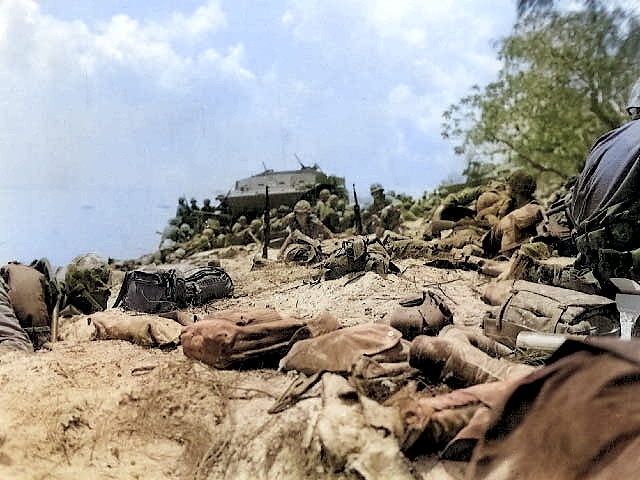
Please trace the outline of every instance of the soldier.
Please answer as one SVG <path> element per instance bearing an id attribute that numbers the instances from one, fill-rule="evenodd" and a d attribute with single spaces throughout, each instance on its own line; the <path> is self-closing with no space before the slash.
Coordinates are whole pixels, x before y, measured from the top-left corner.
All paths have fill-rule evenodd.
<path id="1" fill-rule="evenodd" d="M 375 183 L 370 186 L 370 192 L 374 202 L 366 209 L 362 213 L 362 219 L 365 232 L 369 234 L 377 233 L 375 232 L 382 227 L 382 223 L 380 217 L 380 213 L 390 202 L 384 194 L 384 190 L 381 184 Z"/>
<path id="2" fill-rule="evenodd" d="M 640 97 L 640 79 L 632 89 L 627 109 L 630 118 L 628 122 L 598 138 L 587 157 L 584 168 L 576 180 L 568 202 L 567 214 L 573 227 L 572 235 L 580 254 L 575 266 L 589 266 L 603 286 L 608 286 L 608 278 L 621 277 L 640 281 L 640 198 L 637 191 L 640 181 Z"/>
<path id="3" fill-rule="evenodd" d="M 231 229 L 231 233 L 238 233 L 248 227 L 248 222 L 246 216 L 242 215 L 243 216 L 238 217 L 237 221 L 234 224 Z"/>
<path id="4" fill-rule="evenodd" d="M 319 197 L 314 209 L 315 213 L 320 220 L 324 222 L 324 217 L 328 214 L 329 204 L 329 199 L 331 195 L 330 190 L 326 189 L 322 189 L 319 193 Z"/>
<path id="5" fill-rule="evenodd" d="M 203 201 L 203 206 L 201 209 L 202 212 L 206 213 L 210 213 L 214 212 L 214 208 L 211 205 L 211 201 L 209 198 L 205 198 Z"/>
<path id="6" fill-rule="evenodd" d="M 507 180 L 507 191 L 511 198 L 511 211 L 496 223 L 483 239 L 482 243 L 484 252 L 488 257 L 493 257 L 498 253 L 503 254 L 512 252 L 524 242 L 537 234 L 537 227 L 544 219 L 544 213 L 542 207 L 538 204 L 533 195 L 537 187 L 534 176 L 521 172 L 514 172 Z"/>
<path id="7" fill-rule="evenodd" d="M 191 198 L 190 201 L 189 211 L 189 215 L 186 222 L 192 228 L 194 232 L 200 232 L 202 223 L 201 218 L 200 209 L 197 205 L 197 201 L 195 198 Z"/>
<path id="8" fill-rule="evenodd" d="M 386 197 L 384 193 L 384 189 L 381 184 L 375 183 L 370 186 L 370 192 L 373 199 L 373 203 L 368 209 L 369 213 L 372 215 L 379 213 L 382 209 L 390 203 L 390 202 Z"/>
<path id="9" fill-rule="evenodd" d="M 251 220 L 249 227 L 249 234 L 253 242 L 258 243 L 263 242 L 264 238 L 263 221 L 258 218 Z"/>
<path id="10" fill-rule="evenodd" d="M 190 240 L 193 234 L 193 232 L 191 228 L 187 223 L 183 223 L 180 227 L 179 231 L 177 235 L 177 240 L 179 243 L 186 242 Z"/>
<path id="11" fill-rule="evenodd" d="M 333 238 L 333 234 L 318 218 L 312 211 L 309 201 L 301 200 L 296 203 L 293 213 L 288 214 L 285 218 L 285 222 L 287 226 L 288 235 L 280 249 L 278 258 L 282 259 L 288 246 L 292 243 L 296 243 L 301 236 L 309 238 L 312 242 L 319 239 Z"/>
<path id="12" fill-rule="evenodd" d="M 190 215 L 190 211 L 189 207 L 186 203 L 186 197 L 180 197 L 178 201 L 178 206 L 176 212 L 176 225 L 180 225 L 188 220 Z"/>
<path id="13" fill-rule="evenodd" d="M 401 208 L 402 204 L 400 200 L 395 200 L 389 205 L 388 205 L 381 210 L 380 215 L 381 226 L 383 230 L 387 230 L 396 233 L 401 233 Z"/>
<path id="14" fill-rule="evenodd" d="M 339 197 L 333 193 L 329 198 L 326 206 L 324 210 L 324 216 L 319 219 L 333 232 L 337 232 L 340 227 L 340 215 L 337 210 Z"/>
<path id="15" fill-rule="evenodd" d="M 287 236 L 285 220 L 286 216 L 292 211 L 289 206 L 282 204 L 276 209 L 275 213 L 271 216 L 270 225 L 270 246 L 279 247 Z"/>

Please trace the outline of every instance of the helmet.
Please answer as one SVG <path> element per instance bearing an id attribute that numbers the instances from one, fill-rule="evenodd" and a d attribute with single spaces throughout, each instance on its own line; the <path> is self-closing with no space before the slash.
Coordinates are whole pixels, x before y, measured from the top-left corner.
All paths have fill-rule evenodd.
<path id="1" fill-rule="evenodd" d="M 204 205 L 208 205 L 207 206 L 210 204 L 211 200 L 209 198 L 205 198 L 203 201 Z"/>
<path id="2" fill-rule="evenodd" d="M 191 198 L 190 201 L 191 204 L 197 203 L 197 200 L 195 198 Z"/>
<path id="3" fill-rule="evenodd" d="M 627 105 L 627 111 L 630 116 L 634 119 L 640 118 L 640 79 L 634 85 L 631 90 L 630 96 Z"/>
<path id="4" fill-rule="evenodd" d="M 281 214 L 286 214 L 290 212 L 291 210 L 289 206 L 285 204 L 281 204 L 278 208 L 277 211 Z"/>
<path id="5" fill-rule="evenodd" d="M 190 227 L 187 223 L 182 223 L 180 227 L 180 230 L 184 232 L 190 232 L 191 228 Z"/>
<path id="6" fill-rule="evenodd" d="M 322 189 L 319 193 L 319 198 L 326 201 L 330 196 L 331 194 L 330 190 L 326 189 Z"/>
<path id="7" fill-rule="evenodd" d="M 381 184 L 377 183 L 375 183 L 370 186 L 370 193 L 372 194 L 383 191 L 384 190 Z"/>
<path id="8" fill-rule="evenodd" d="M 523 172 L 517 171 L 512 174 L 508 179 L 507 182 L 513 193 L 519 193 L 526 197 L 531 197 L 535 191 L 537 187 L 536 181 L 534 177 L 530 175 Z"/>
<path id="9" fill-rule="evenodd" d="M 238 224 L 239 223 L 242 224 L 246 224 L 247 222 L 247 217 L 243 215 L 237 219 Z"/>
<path id="10" fill-rule="evenodd" d="M 259 230 L 262 225 L 262 221 L 261 220 L 256 218 L 257 219 L 252 220 L 250 224 L 251 229 L 254 230 Z"/>
<path id="11" fill-rule="evenodd" d="M 294 208 L 294 212 L 299 213 L 307 213 L 311 211 L 311 207 L 308 201 L 304 200 L 300 200 L 295 204 Z"/>

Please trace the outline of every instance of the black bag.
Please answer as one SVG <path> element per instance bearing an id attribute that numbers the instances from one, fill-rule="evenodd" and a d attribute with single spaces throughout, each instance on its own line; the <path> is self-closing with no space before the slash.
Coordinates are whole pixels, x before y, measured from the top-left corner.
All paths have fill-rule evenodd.
<path id="1" fill-rule="evenodd" d="M 206 267 L 198 268 L 185 274 L 186 300 L 187 304 L 191 306 L 199 306 L 208 303 L 212 300 L 226 297 L 232 294 L 234 289 L 233 281 L 227 273 L 221 267 Z"/>
<path id="2" fill-rule="evenodd" d="M 114 307 L 121 307 L 125 309 L 154 314 L 166 312 L 186 307 L 187 303 L 186 296 L 186 284 L 183 275 L 174 269 L 157 272 L 131 271 L 126 273 Z"/>
<path id="3" fill-rule="evenodd" d="M 221 267 L 204 267 L 189 271 L 185 274 L 173 269 L 165 271 L 155 272 L 133 271 L 127 272 L 114 306 L 146 313 L 162 313 L 184 308 L 190 306 L 200 306 L 213 300 L 230 295 L 233 291 L 233 281 Z"/>
<path id="4" fill-rule="evenodd" d="M 132 271 L 126 273 L 124 280 L 114 306 L 146 313 L 162 313 L 193 306 L 200 306 L 213 300 L 230 295 L 233 291 L 233 281 L 221 267 L 204 267 L 194 269 L 183 274 L 175 269 L 157 272 Z"/>

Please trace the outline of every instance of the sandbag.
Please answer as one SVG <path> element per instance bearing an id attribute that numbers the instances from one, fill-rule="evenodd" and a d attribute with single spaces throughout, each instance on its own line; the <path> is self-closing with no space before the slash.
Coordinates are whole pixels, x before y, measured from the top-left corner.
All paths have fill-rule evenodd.
<path id="1" fill-rule="evenodd" d="M 587 294 L 573 290 L 519 280 L 514 283 L 510 296 L 501 307 L 498 318 L 484 317 L 483 324 L 486 335 L 514 349 L 516 338 L 520 331 L 533 331 L 547 333 L 563 333 L 579 335 L 620 335 L 620 317 L 615 301 L 605 297 Z"/>
<path id="2" fill-rule="evenodd" d="M 182 330 L 180 337 L 185 355 L 220 369 L 224 369 L 241 365 L 253 361 L 269 364 L 275 357 L 280 358 L 298 338 L 306 338 L 316 333 L 322 333 L 340 326 L 334 316 L 325 313 L 311 320 L 306 320 L 291 316 L 283 315 L 273 309 L 229 310 L 220 311 L 206 317 Z"/>

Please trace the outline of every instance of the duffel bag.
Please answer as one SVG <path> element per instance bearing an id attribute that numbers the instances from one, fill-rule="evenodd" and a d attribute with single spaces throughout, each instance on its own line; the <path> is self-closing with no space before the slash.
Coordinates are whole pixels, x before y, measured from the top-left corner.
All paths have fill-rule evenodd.
<path id="1" fill-rule="evenodd" d="M 167 312 L 186 307 L 187 303 L 185 279 L 181 273 L 172 269 L 167 271 L 149 272 L 134 270 L 126 273 L 116 301 L 113 307 L 121 307 L 128 310 L 154 314 Z"/>
<path id="2" fill-rule="evenodd" d="M 500 309 L 498 318 L 485 317 L 483 324 L 486 335 L 514 349 L 517 336 L 521 331 L 528 331 L 574 335 L 620 335 L 620 317 L 615 301 L 603 296 L 587 294 L 579 291 L 519 280 L 513 284 L 511 293 Z"/>
<path id="3" fill-rule="evenodd" d="M 135 270 L 126 273 L 119 294 L 113 306 L 145 313 L 163 313 L 192 306 L 201 306 L 214 300 L 228 296 L 233 292 L 234 285 L 232 280 L 225 270 L 219 267 L 202 267 L 190 270 L 183 273 L 175 269 L 153 272 Z"/>
<path id="4" fill-rule="evenodd" d="M 184 274 L 186 297 L 186 303 L 190 306 L 198 306 L 206 304 L 213 300 L 229 296 L 233 293 L 234 287 L 233 281 L 226 271 L 220 267 L 211 266 L 193 269 Z"/>

